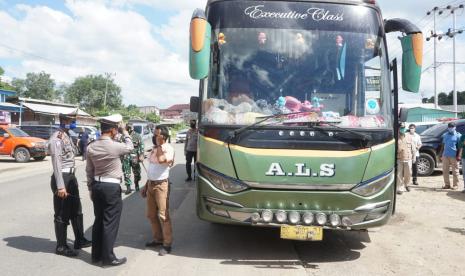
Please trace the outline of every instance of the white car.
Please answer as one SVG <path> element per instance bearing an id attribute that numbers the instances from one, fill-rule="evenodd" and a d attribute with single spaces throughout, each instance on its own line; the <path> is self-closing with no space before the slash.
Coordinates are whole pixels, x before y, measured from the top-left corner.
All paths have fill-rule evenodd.
<path id="1" fill-rule="evenodd" d="M 188 130 L 183 130 L 179 131 L 176 135 L 176 143 L 183 143 L 185 142 L 187 138 L 187 134 Z"/>

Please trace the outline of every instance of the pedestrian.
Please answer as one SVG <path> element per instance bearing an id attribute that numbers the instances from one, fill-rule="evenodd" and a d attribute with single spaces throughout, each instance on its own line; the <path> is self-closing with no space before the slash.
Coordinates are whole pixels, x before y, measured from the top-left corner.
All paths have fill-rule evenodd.
<path id="1" fill-rule="evenodd" d="M 190 128 L 187 133 L 186 135 L 186 139 L 184 149 L 186 160 L 186 168 L 187 176 L 186 181 L 191 181 L 192 179 L 192 168 L 191 164 L 193 159 L 194 161 L 194 166 L 196 165 L 197 155 L 197 146 L 198 134 L 198 130 L 196 126 L 196 120 L 191 120 L 190 123 Z"/>
<path id="2" fill-rule="evenodd" d="M 104 266 L 110 265 L 115 266 L 120 265 L 126 262 L 126 258 L 118 259 L 115 255 L 113 250 L 118 231 L 123 205 L 121 195 L 121 184 L 123 176 L 121 160 L 120 156 L 130 153 L 133 149 L 133 143 L 128 132 L 124 129 L 120 129 L 124 137 L 124 144 L 113 140 L 118 133 L 118 126 L 122 121 L 122 116 L 118 114 L 100 118 L 102 134 L 99 139 L 90 143 L 87 150 L 87 161 L 86 172 L 90 197 L 93 202 L 95 219 L 92 231 L 92 262 L 96 263 L 101 261 Z"/>
<path id="3" fill-rule="evenodd" d="M 415 149 L 415 153 L 412 164 L 412 184 L 414 185 L 418 185 L 417 177 L 418 173 L 418 169 L 417 164 L 420 156 L 420 152 L 419 151 L 422 145 L 421 139 L 420 135 L 416 133 L 416 128 L 415 124 L 410 124 L 409 127 L 409 131 L 407 135 L 411 136 L 412 139 L 414 144 Z"/>
<path id="4" fill-rule="evenodd" d="M 55 233 L 57 241 L 56 254 L 70 257 L 77 256 L 77 252 L 67 246 L 67 228 L 70 220 L 73 229 L 75 238 L 74 249 L 79 249 L 90 246 L 91 242 L 85 238 L 84 233 L 82 207 L 79 194 L 78 182 L 75 176 L 75 155 L 77 151 L 68 133 L 70 129 L 75 128 L 74 117 L 63 114 L 59 114 L 60 124 L 60 129 L 55 132 L 51 137 L 49 141 L 49 148 L 53 169 L 53 174 L 51 177 L 51 187 L 53 194 L 54 216 Z"/>
<path id="5" fill-rule="evenodd" d="M 406 135 L 406 131 L 405 124 L 402 122 L 399 128 L 399 132 L 397 148 L 397 193 L 402 194 L 405 189 L 408 193 L 410 190 L 408 186 L 411 177 L 412 161 L 415 156 L 415 148 L 412 136 Z"/>
<path id="6" fill-rule="evenodd" d="M 86 156 L 87 146 L 89 141 L 89 137 L 88 133 L 84 130 L 84 131 L 80 133 L 78 139 L 79 137 L 79 142 L 80 151 L 82 155 L 82 160 L 84 161 L 86 160 Z"/>
<path id="7" fill-rule="evenodd" d="M 171 143 L 171 137 L 172 135 L 171 128 L 168 127 L 169 137 L 168 139 L 168 143 Z"/>
<path id="8" fill-rule="evenodd" d="M 168 181 L 170 169 L 174 163 L 174 150 L 170 143 L 166 142 L 169 138 L 169 133 L 167 128 L 163 126 L 157 126 L 156 134 L 156 143 L 153 148 L 149 158 L 148 179 L 147 183 L 141 192 L 142 196 L 147 198 L 147 216 L 151 224 L 153 239 L 145 245 L 149 247 L 163 246 L 158 253 L 161 257 L 171 252 L 172 238 L 172 227 L 169 212 L 169 202 L 170 186 Z"/>
<path id="9" fill-rule="evenodd" d="M 456 131 L 456 127 L 454 122 L 449 122 L 447 132 L 442 135 L 442 142 L 439 155 L 442 162 L 444 185 L 441 189 L 451 189 L 456 190 L 458 187 L 458 162 L 461 158 L 459 154 L 458 145 L 462 135 Z M 453 180 L 453 185 L 451 188 L 450 181 L 449 172 L 450 168 L 452 170 Z"/>
<path id="10" fill-rule="evenodd" d="M 461 157 L 462 165 L 462 169 L 464 180 L 464 190 L 463 188 L 462 193 L 465 193 L 465 173 L 463 172 L 465 163 L 465 149 L 464 151 L 465 143 L 465 135 L 462 135 L 459 141 L 459 156 Z"/>
<path id="11" fill-rule="evenodd" d="M 131 178 L 131 169 L 134 176 L 135 191 L 139 191 L 139 183 L 141 179 L 141 167 L 140 163 L 144 161 L 144 144 L 141 135 L 135 131 L 131 125 L 127 125 L 126 129 L 130 136 L 133 143 L 134 148 L 132 152 L 122 157 L 122 162 L 124 177 L 126 188 L 126 195 L 130 194 L 132 191 L 131 187 L 132 183 Z"/>

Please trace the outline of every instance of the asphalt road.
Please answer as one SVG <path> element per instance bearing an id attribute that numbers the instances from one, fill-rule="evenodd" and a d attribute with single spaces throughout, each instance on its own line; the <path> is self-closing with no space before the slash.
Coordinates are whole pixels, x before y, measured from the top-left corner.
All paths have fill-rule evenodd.
<path id="1" fill-rule="evenodd" d="M 323 242 L 298 242 L 279 239 L 279 230 L 273 229 L 217 225 L 198 220 L 195 213 L 195 188 L 193 182 L 184 182 L 185 177 L 182 145 L 176 145 L 177 161 L 171 175 L 172 189 L 170 198 L 174 232 L 173 253 L 160 258 L 156 250 L 144 248 L 144 243 L 151 237 L 149 224 L 145 217 L 145 201 L 136 193 L 124 197 L 123 213 L 115 251 L 117 256 L 128 258 L 128 263 L 122 267 L 104 268 L 91 264 L 90 249 L 81 250 L 78 258 L 66 258 L 54 254 L 55 242 L 53 227 L 52 194 L 49 185 L 51 171 L 50 160 L 19 165 L 0 158 L 0 245 L 1 275 L 212 275 L 413 275 L 465 275 L 463 267 L 465 236 L 465 195 L 455 191 L 442 191 L 435 188 L 441 186 L 441 175 L 420 179 L 421 186 L 399 197 L 398 213 L 385 227 L 364 232 L 325 231 Z M 91 238 L 91 225 L 93 221 L 92 205 L 86 190 L 83 161 L 78 161 L 78 176 L 85 220 L 86 237 Z M 68 238 L 70 243 L 75 239 L 69 226 Z"/>

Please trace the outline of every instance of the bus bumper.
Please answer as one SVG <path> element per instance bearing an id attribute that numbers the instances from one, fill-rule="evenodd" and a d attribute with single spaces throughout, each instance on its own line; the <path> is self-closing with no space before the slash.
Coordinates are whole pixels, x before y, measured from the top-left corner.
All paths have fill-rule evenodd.
<path id="1" fill-rule="evenodd" d="M 197 179 L 197 214 L 200 219 L 216 223 L 246 225 L 264 227 L 279 227 L 286 224 L 303 225 L 312 225 L 321 226 L 326 229 L 353 230 L 359 230 L 381 226 L 387 223 L 392 213 L 394 201 L 395 181 L 393 180 L 380 192 L 370 197 L 363 197 L 348 191 L 303 191 L 285 190 L 251 189 L 235 194 L 230 194 L 222 191 L 213 186 L 207 179 L 199 175 Z M 291 212 L 298 212 L 301 219 L 298 223 L 291 223 L 287 220 L 283 222 L 277 222 L 276 211 L 284 211 L 287 215 Z M 305 212 L 311 212 L 315 216 L 321 213 L 326 215 L 328 221 L 324 224 L 317 224 L 316 219 L 310 224 L 304 224 L 302 217 Z M 265 210 L 273 212 L 273 221 L 265 222 L 262 215 Z M 338 226 L 331 225 L 330 216 L 333 214 L 338 215 L 341 222 Z"/>

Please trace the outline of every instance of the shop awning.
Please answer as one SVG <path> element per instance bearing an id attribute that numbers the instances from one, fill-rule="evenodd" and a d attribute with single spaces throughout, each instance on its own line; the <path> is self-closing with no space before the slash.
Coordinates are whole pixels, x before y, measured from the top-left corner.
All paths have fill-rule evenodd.
<path id="1" fill-rule="evenodd" d="M 38 113 L 51 114 L 55 115 L 62 114 L 74 115 L 76 114 L 76 110 L 78 110 L 78 115 L 81 116 L 86 116 L 90 117 L 90 115 L 82 110 L 72 107 L 58 106 L 41 104 L 31 103 L 23 103 L 23 107 L 26 107 L 31 110 Z"/>
<path id="2" fill-rule="evenodd" d="M 15 112 L 20 112 L 20 106 L 13 104 L 4 102 L 0 102 L 0 111 Z"/>

